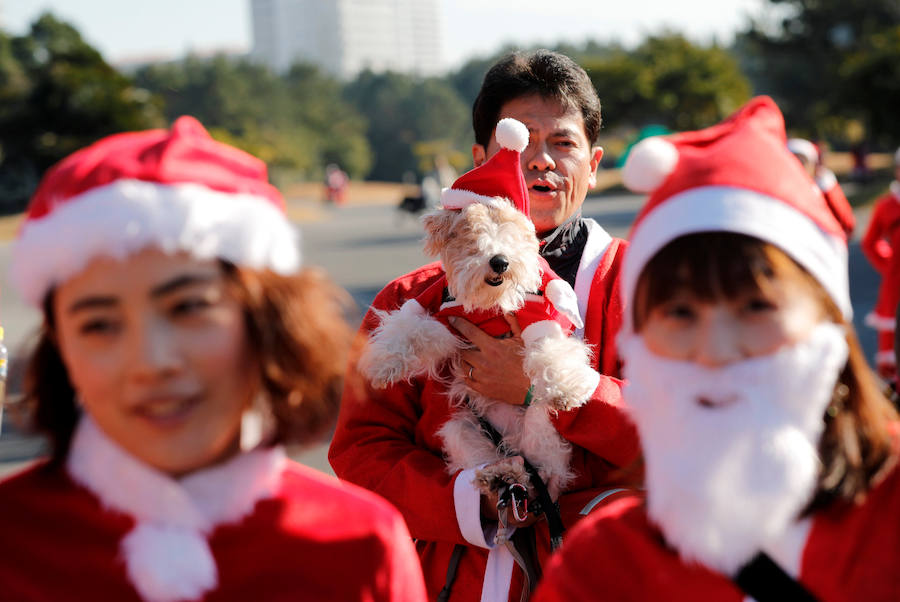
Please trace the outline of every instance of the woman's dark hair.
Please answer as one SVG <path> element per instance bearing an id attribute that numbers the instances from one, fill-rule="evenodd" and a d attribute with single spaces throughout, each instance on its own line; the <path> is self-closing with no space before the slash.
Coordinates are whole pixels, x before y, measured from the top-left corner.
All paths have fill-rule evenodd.
<path id="1" fill-rule="evenodd" d="M 258 271 L 241 268 L 222 262 L 228 288 L 243 307 L 249 344 L 260 373 L 261 386 L 275 420 L 274 443 L 310 443 L 333 426 L 339 404 L 343 376 L 352 339 L 352 332 L 343 315 L 350 303 L 348 295 L 329 281 L 322 271 L 308 268 L 296 275 L 285 276 L 269 271 Z M 44 324 L 26 369 L 23 404 L 33 427 L 47 435 L 51 444 L 51 463 L 56 464 L 65 461 L 80 411 L 75 401 L 75 392 L 56 344 L 52 291 L 43 302 Z"/>
<path id="2" fill-rule="evenodd" d="M 653 310 L 672 298 L 679 289 L 686 287 L 702 302 L 733 298 L 749 290 L 765 291 L 773 278 L 798 280 L 808 286 L 818 298 L 824 316 L 846 328 L 849 356 L 836 385 L 833 403 L 824 417 L 826 427 L 819 444 L 819 456 L 823 465 L 814 497 L 806 511 L 812 512 L 837 500 L 852 501 L 860 500 L 896 459 L 891 426 L 898 418 L 896 411 L 882 393 L 865 358 L 851 324 L 847 323 L 835 303 L 817 280 L 779 248 L 753 237 L 729 232 L 710 232 L 681 236 L 663 247 L 645 266 L 637 283 L 631 310 L 635 331 L 639 332 Z"/>
<path id="3" fill-rule="evenodd" d="M 486 147 L 489 143 L 503 105 L 516 98 L 536 95 L 559 102 L 565 109 L 576 109 L 582 114 L 587 140 L 593 145 L 596 141 L 601 127 L 601 105 L 596 91 L 585 70 L 567 56 L 547 50 L 538 50 L 531 52 L 512 53 L 500 59 L 485 75 L 480 91 L 473 105 L 473 126 L 476 143 Z"/>

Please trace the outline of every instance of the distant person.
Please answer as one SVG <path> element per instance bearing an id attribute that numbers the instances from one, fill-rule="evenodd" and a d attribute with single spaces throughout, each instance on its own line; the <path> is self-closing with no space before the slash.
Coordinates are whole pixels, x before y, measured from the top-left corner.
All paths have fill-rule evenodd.
<path id="1" fill-rule="evenodd" d="M 820 151 L 812 142 L 799 138 L 792 138 L 787 140 L 787 147 L 801 163 L 823 195 L 828 206 L 841 225 L 848 241 L 852 236 L 856 221 L 853 210 L 842 189 L 833 171 L 824 165 Z"/>
<path id="2" fill-rule="evenodd" d="M 26 376 L 25 401 L 32 407 L 34 424 L 49 436 L 52 457 L 0 483 L 0 598 L 5 600 L 230 601 L 297 599 L 418 602 L 424 599 L 422 576 L 408 532 L 398 511 L 373 494 L 288 460 L 283 445 L 312 443 L 329 428 L 352 334 L 342 315 L 344 294 L 316 270 L 302 269 L 295 231 L 285 216 L 282 195 L 268 183 L 262 161 L 212 139 L 196 120 L 183 116 L 171 129 L 113 135 L 73 154 L 49 171 L 34 197 L 13 249 L 12 280 L 26 300 L 44 313 L 44 324 Z"/>
<path id="3" fill-rule="evenodd" d="M 488 70 L 473 108 L 473 164 L 480 166 L 501 149 L 493 131 L 501 118 L 510 117 L 526 124 L 531 139 L 519 162 L 528 188 L 531 218 L 542 244 L 541 253 L 554 271 L 574 288 L 585 329 L 578 334 L 593 347 L 598 384 L 589 401 L 578 410 L 560 412 L 553 425 L 572 446 L 573 484 L 557 499 L 563 525 L 568 529 L 593 506 L 609 501 L 607 488 L 634 483 L 639 474 L 625 472 L 636 463 L 638 445 L 633 427 L 622 412 L 618 361 L 614 341 L 623 316 L 618 294 L 620 269 L 626 242 L 613 238 L 594 220 L 582 217 L 581 209 L 587 193 L 594 185 L 602 151 L 596 143 L 601 121 L 599 98 L 586 72 L 571 59 L 558 53 L 543 50 L 506 55 Z M 493 541 L 498 522 L 497 497 L 482 496 L 473 482 L 474 469 L 448 474 L 437 432 L 453 412 L 444 381 L 422 377 L 380 391 L 351 386 L 348 378 L 329 458 L 338 476 L 382 494 L 400 509 L 415 539 L 425 575 L 429 599 L 460 601 L 517 601 L 526 589 L 526 574 L 534 574 L 550 555 L 552 537 L 547 521 L 532 514 L 517 525 L 515 553 Z M 516 406 L 528 404 L 530 384 L 522 366 L 522 343 L 519 326 L 511 316 L 510 337 L 493 339 L 465 319 L 454 322 L 454 328 L 475 346 L 461 355 L 468 368 L 467 385 L 484 396 Z M 389 283 L 377 296 L 360 329 L 366 335 L 378 324 L 378 311 L 393 310 L 421 294 L 443 276 L 440 263 L 430 263 Z"/>
<path id="4" fill-rule="evenodd" d="M 868 163 L 868 148 L 865 141 L 860 141 L 851 148 L 851 155 L 853 163 L 851 173 L 851 177 L 854 181 L 864 183 L 868 181 L 871 175 Z"/>
<path id="5" fill-rule="evenodd" d="M 646 468 L 646 495 L 628 496 L 598 510 L 576 526 L 560 553 L 552 559 L 533 602 L 642 601 L 846 601 L 889 602 L 900 600 L 900 536 L 900 425 L 895 411 L 881 393 L 853 332 L 846 246 L 838 223 L 785 147 L 784 122 L 771 98 L 756 98 L 727 120 L 706 130 L 687 132 L 636 147 L 624 168 L 623 181 L 652 192 L 634 225 L 623 269 L 626 321 L 619 341 L 627 379 L 624 398 L 640 433 Z"/>
<path id="6" fill-rule="evenodd" d="M 867 230 L 861 241 L 861 247 L 868 260 L 881 276 L 881 282 L 875 307 L 865 318 L 866 324 L 878 330 L 878 349 L 876 355 L 876 366 L 880 375 L 889 380 L 895 380 L 897 376 L 894 350 L 895 314 L 900 298 L 900 148 L 894 155 L 894 171 L 895 179 L 890 185 L 889 191 L 876 201 Z"/>
<path id="7" fill-rule="evenodd" d="M 325 175 L 326 199 L 330 204 L 337 205 L 343 205 L 346 200 L 346 192 L 349 181 L 349 177 L 337 164 L 331 163 L 326 166 Z"/>

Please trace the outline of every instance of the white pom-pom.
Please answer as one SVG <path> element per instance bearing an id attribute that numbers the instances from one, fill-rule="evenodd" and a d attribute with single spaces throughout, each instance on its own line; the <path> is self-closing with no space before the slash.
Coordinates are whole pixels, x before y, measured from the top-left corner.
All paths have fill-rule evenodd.
<path id="1" fill-rule="evenodd" d="M 523 123 L 511 118 L 504 118 L 498 122 L 495 133 L 496 140 L 501 147 L 513 150 L 522 153 L 528 145 L 529 133 L 527 128 Z"/>
<path id="2" fill-rule="evenodd" d="M 635 192 L 648 193 L 656 189 L 674 170 L 679 158 L 678 150 L 672 143 L 662 137 L 652 137 L 643 140 L 633 147 L 622 170 L 622 177 L 624 185 L 629 189 Z"/>
<path id="3" fill-rule="evenodd" d="M 143 523 L 139 523 L 120 543 L 126 563 L 127 572 L 131 582 L 143 599 L 152 602 L 171 602 L 197 599 L 216 587 L 218 581 L 216 564 L 205 537 L 196 531 Z"/>

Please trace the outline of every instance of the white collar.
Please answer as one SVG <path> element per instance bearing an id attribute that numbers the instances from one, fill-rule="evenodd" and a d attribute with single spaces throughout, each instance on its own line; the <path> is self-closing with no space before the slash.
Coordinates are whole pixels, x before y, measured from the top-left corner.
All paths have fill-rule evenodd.
<path id="1" fill-rule="evenodd" d="M 106 508 L 131 516 L 135 521 L 134 529 L 120 542 L 130 580 L 144 598 L 159 601 L 197 598 L 217 585 L 217 571 L 206 538 L 218 525 L 237 522 L 252 512 L 258 501 L 274 496 L 278 489 L 287 459 L 282 447 L 258 449 L 238 455 L 222 464 L 194 472 L 180 480 L 176 480 L 136 459 L 107 437 L 89 416 L 85 415 L 78 424 L 67 460 L 67 469 L 73 480 L 95 494 Z"/>

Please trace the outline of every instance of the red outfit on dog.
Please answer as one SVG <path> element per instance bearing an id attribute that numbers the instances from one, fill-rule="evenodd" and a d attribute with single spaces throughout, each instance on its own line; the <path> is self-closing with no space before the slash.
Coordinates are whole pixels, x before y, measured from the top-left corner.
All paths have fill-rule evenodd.
<path id="1" fill-rule="evenodd" d="M 201 598 L 206 601 L 350 600 L 419 602 L 424 599 L 420 570 L 405 525 L 396 510 L 372 493 L 316 472 L 287 459 L 279 448 L 248 452 L 225 464 L 190 475 L 187 480 L 203 479 L 201 488 L 181 484 L 141 464 L 95 433 L 90 437 L 77 436 L 73 451 L 78 463 L 55 468 L 42 463 L 0 483 L 0 593 L 3 600 L 30 601 L 86 600 L 123 602 L 150 599 L 148 590 L 142 595 L 130 573 L 155 554 L 145 539 L 126 544 L 138 526 L 152 524 L 170 535 L 188 523 L 201 523 L 225 507 L 230 519 L 214 520 L 204 539 L 213 559 L 213 585 Z M 171 565 L 153 574 L 174 574 L 174 582 L 195 578 L 196 555 L 182 545 L 158 557 L 156 564 Z"/>
<path id="2" fill-rule="evenodd" d="M 483 310 L 465 311 L 462 305 L 454 300 L 444 301 L 447 287 L 446 275 L 433 283 L 416 300 L 429 314 L 449 327 L 448 319 L 455 316 L 465 318 L 493 337 L 506 336 L 510 331 L 509 325 L 500 312 Z M 548 299 L 547 288 L 552 281 L 564 283 L 552 270 L 543 258 L 539 258 L 542 272 L 542 282 L 539 291 L 528 291 L 524 305 L 515 314 L 520 328 L 524 331 L 531 325 L 545 321 L 552 321 L 558 323 L 564 333 L 571 333 L 575 327 L 572 321 Z"/>
<path id="3" fill-rule="evenodd" d="M 900 298 L 900 255 L 897 251 L 900 247 L 900 182 L 893 181 L 889 192 L 877 201 L 866 232 L 861 242 L 861 247 L 868 260 L 879 273 L 882 279 L 875 308 L 866 318 L 866 323 L 879 331 L 877 363 L 890 365 L 894 364 L 893 339 L 895 324 L 895 315 Z"/>
<path id="4" fill-rule="evenodd" d="M 465 538 L 461 527 L 454 495 L 457 476 L 448 474 L 442 455 L 442 442 L 435 434 L 453 413 L 444 386 L 440 382 L 419 378 L 380 390 L 349 385 L 345 388 L 340 417 L 328 457 L 338 476 L 381 494 L 400 509 L 417 544 L 430 600 L 444 587 L 450 557 L 456 544 L 465 545 L 449 600 L 518 600 L 523 582 L 522 572 L 511 560 L 505 562 L 482 542 Z M 595 348 L 594 368 L 601 373 L 600 382 L 591 400 L 579 409 L 560 413 L 554 420 L 559 433 L 573 445 L 572 467 L 577 477 L 560 499 L 561 515 L 568 529 L 581 517 L 580 512 L 604 489 L 617 483 L 616 469 L 629 467 L 637 457 L 638 445 L 635 430 L 622 411 L 619 372 L 614 340 L 622 320 L 618 277 L 627 243 L 611 237 L 594 221 L 586 219 L 590 232 L 574 287 L 578 297 L 585 328 L 584 339 Z M 379 323 L 373 310 L 395 310 L 445 278 L 439 262 L 418 269 L 391 282 L 378 294 L 360 329 L 366 335 Z M 539 557 L 543 563 L 549 555 L 549 535 L 545 520 L 535 524 Z M 478 521 L 478 510 L 473 508 L 474 521 Z"/>
<path id="5" fill-rule="evenodd" d="M 553 557 L 532 602 L 573 602 L 604 599 L 626 602 L 651 600 L 740 602 L 747 598 L 728 578 L 701 565 L 685 563 L 672 548 L 667 547 L 661 533 L 648 519 L 642 498 L 630 495 L 591 514 L 566 541 L 565 554 Z M 900 469 L 896 468 L 869 494 L 863 504 L 832 507 L 816 513 L 802 549 L 799 581 L 822 602 L 893 601 L 900 599 L 900 573 L 895 568 L 900 560 L 900 483 Z"/>

